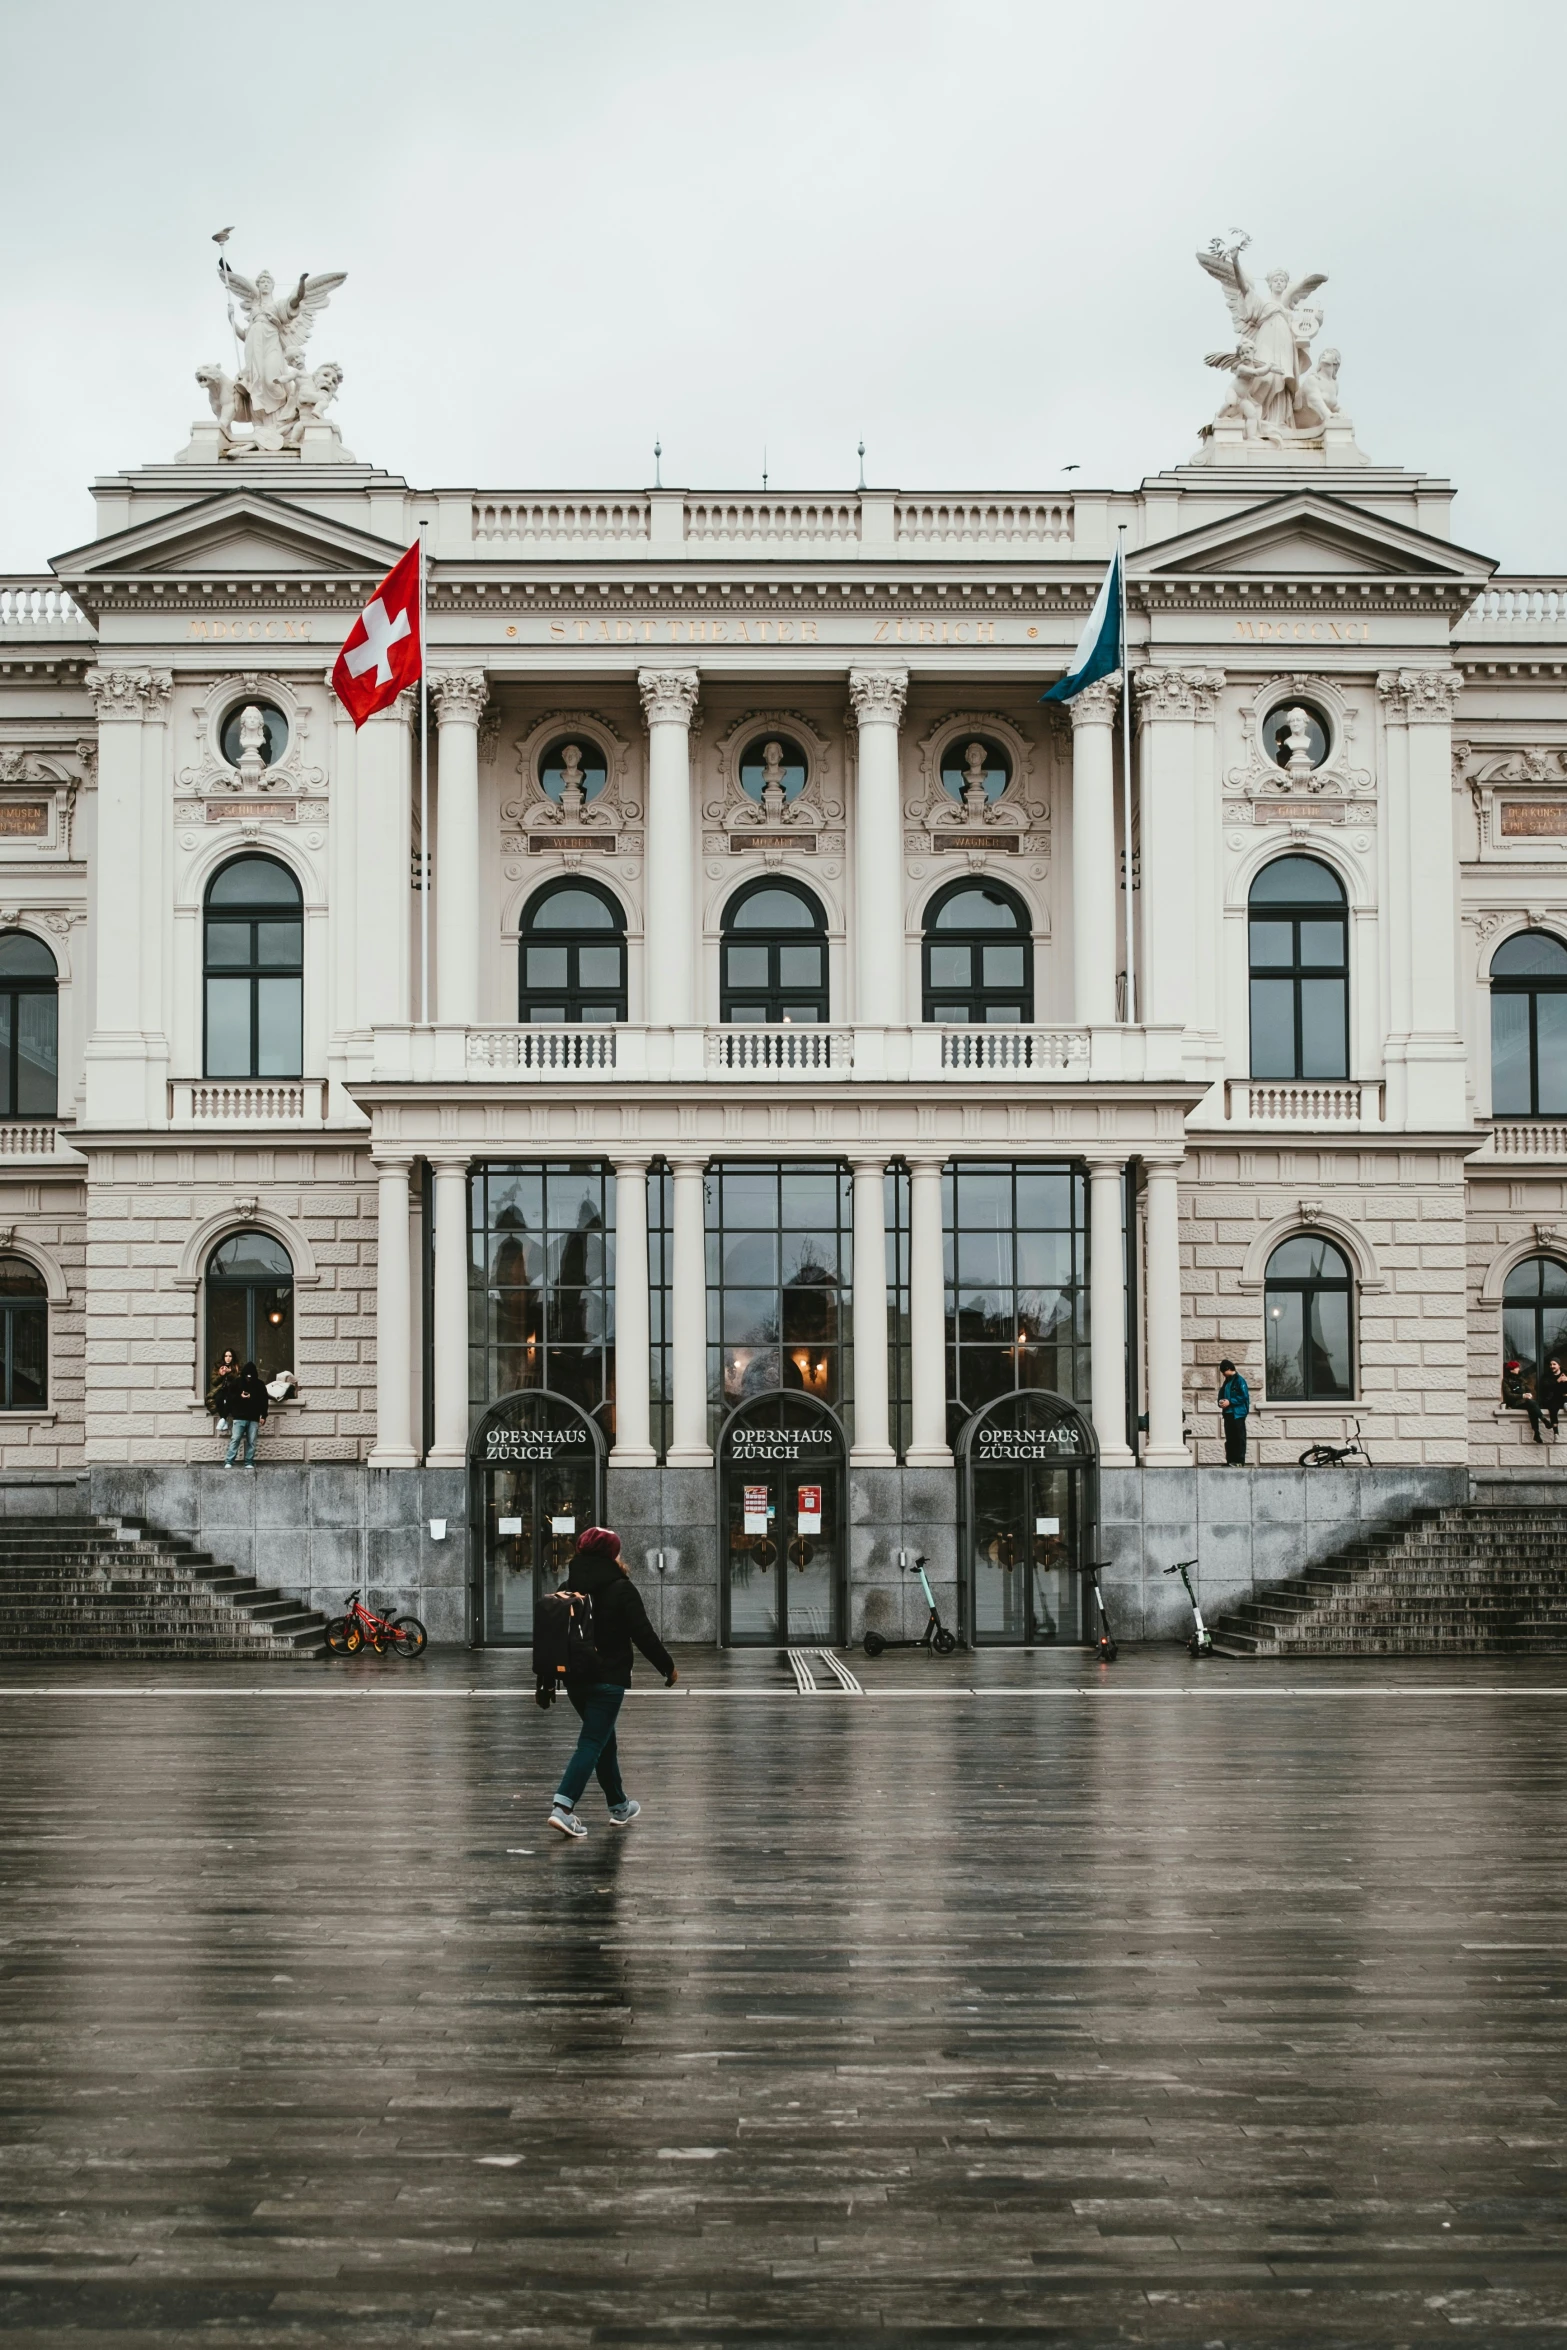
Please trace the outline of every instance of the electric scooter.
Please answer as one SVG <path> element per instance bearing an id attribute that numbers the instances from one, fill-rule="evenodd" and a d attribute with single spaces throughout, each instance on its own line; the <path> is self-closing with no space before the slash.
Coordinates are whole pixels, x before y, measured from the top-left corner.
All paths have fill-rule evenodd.
<path id="1" fill-rule="evenodd" d="M 1100 1628 L 1094 1651 L 1102 1663 L 1109 1664 L 1117 1660 L 1118 1646 L 1112 1633 L 1100 1583 L 1100 1571 L 1112 1562 L 1106 1561 L 1089 1561 L 1085 1570 L 1091 1578 L 1094 1597 L 1097 1608 Z"/>
<path id="2" fill-rule="evenodd" d="M 1179 1572 L 1191 1604 L 1194 1618 L 1194 1628 L 1187 1642 L 1188 1650 L 1194 1659 L 1214 1654 L 1213 1638 L 1204 1621 L 1199 1603 L 1189 1579 L 1188 1568 L 1199 1563 L 1196 1558 L 1183 1562 L 1176 1562 L 1163 1571 L 1167 1574 Z"/>
<path id="3" fill-rule="evenodd" d="M 894 1639 L 873 1630 L 866 1632 L 863 1645 L 866 1656 L 875 1657 L 892 1647 L 913 1646 L 925 1648 L 936 1655 L 951 1655 L 957 1647 L 957 1637 L 943 1625 L 929 1580 L 925 1572 L 926 1560 L 924 1555 L 917 1555 L 915 1564 L 924 1592 L 929 1612 L 924 1632 L 915 1639 Z M 908 1571 L 899 1560 L 901 1571 Z"/>

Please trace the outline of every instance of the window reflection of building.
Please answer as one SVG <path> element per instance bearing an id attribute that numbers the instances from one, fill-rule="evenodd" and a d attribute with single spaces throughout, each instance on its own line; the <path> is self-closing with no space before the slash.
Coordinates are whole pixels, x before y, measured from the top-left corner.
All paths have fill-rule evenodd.
<path id="1" fill-rule="evenodd" d="M 706 1177 L 709 1308 L 709 1404 L 713 1431 L 733 1406 L 773 1390 L 804 1393 L 842 1413 L 849 1403 L 852 1213 L 850 1175 L 833 1163 L 720 1163 Z"/>
<path id="2" fill-rule="evenodd" d="M 615 1371 L 613 1337 L 614 1171 L 596 1163 L 551 1162 L 475 1168 L 470 1187 L 473 1247 L 470 1268 L 470 1401 L 478 1408 L 517 1390 L 543 1388 L 568 1397 L 612 1432 Z"/>
<path id="3" fill-rule="evenodd" d="M 1089 1395 L 1086 1185 L 1080 1172 L 1068 1166 L 1022 1162 L 963 1163 L 949 1169 L 944 1179 L 948 1414 L 955 1433 L 980 1405 L 1020 1388 L 1044 1388 L 1086 1405 Z"/>

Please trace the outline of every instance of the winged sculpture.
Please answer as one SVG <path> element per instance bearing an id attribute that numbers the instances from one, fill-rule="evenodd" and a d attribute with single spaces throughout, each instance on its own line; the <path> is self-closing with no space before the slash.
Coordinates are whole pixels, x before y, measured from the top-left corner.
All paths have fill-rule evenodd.
<path id="1" fill-rule="evenodd" d="M 243 341 L 238 370 L 232 378 L 215 364 L 199 369 L 197 379 L 206 389 L 214 412 L 225 429 L 228 454 L 273 453 L 298 446 L 307 427 L 320 424 L 342 381 L 342 370 L 331 361 L 313 370 L 307 365 L 306 348 L 311 330 L 334 292 L 346 282 L 347 272 L 304 273 L 292 288 L 279 292 L 270 272 L 262 270 L 254 281 L 230 266 L 220 250 L 230 231 L 216 238 L 220 246 L 219 269 L 229 301 L 230 322 L 237 342 L 241 332 L 234 305 L 243 313 Z M 253 428 L 247 436 L 234 432 L 236 424 Z"/>
<path id="2" fill-rule="evenodd" d="M 1338 408 L 1337 351 L 1324 352 L 1320 363 L 1314 363 L 1310 347 L 1324 320 L 1321 309 L 1310 305 L 1310 298 L 1326 281 L 1325 273 L 1315 272 L 1293 280 L 1288 270 L 1271 270 L 1260 285 L 1247 276 L 1240 257 L 1251 241 L 1243 232 L 1232 231 L 1232 245 L 1217 238 L 1195 257 L 1223 293 L 1237 339 L 1234 349 L 1206 354 L 1206 365 L 1231 372 L 1236 382 L 1233 399 L 1220 414 L 1240 413 L 1249 438 L 1272 440 L 1315 439 Z"/>

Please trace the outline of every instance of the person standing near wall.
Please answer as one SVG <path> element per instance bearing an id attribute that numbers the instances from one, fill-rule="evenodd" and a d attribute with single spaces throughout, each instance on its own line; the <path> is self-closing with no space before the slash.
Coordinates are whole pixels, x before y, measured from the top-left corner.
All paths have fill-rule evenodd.
<path id="1" fill-rule="evenodd" d="M 257 1437 L 268 1414 L 270 1398 L 254 1362 L 247 1362 L 238 1373 L 226 1379 L 220 1391 L 219 1410 L 230 1422 L 231 1434 L 225 1462 L 226 1467 L 233 1467 L 242 1444 L 246 1451 L 245 1466 L 254 1466 Z"/>
<path id="2" fill-rule="evenodd" d="M 1218 1407 L 1223 1421 L 1226 1465 L 1245 1465 L 1247 1457 L 1247 1426 L 1250 1410 L 1249 1385 L 1230 1358 L 1226 1358 L 1218 1365 L 1222 1378 L 1218 1393 Z"/>

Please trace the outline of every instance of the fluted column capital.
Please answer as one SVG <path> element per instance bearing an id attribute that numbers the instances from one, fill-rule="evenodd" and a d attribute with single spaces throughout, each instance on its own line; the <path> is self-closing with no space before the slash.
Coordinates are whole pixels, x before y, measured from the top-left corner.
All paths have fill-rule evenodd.
<path id="1" fill-rule="evenodd" d="M 1141 720 L 1180 719 L 1210 719 L 1216 714 L 1218 697 L 1224 683 L 1223 671 L 1197 668 L 1149 667 L 1134 671 L 1133 682 Z"/>
<path id="2" fill-rule="evenodd" d="M 700 687 L 700 677 L 697 669 L 688 666 L 663 669 L 644 669 L 637 672 L 637 683 L 647 724 L 677 723 L 689 728 L 696 708 Z"/>
<path id="3" fill-rule="evenodd" d="M 1376 686 L 1387 718 L 1406 724 L 1450 724 L 1455 714 L 1456 702 L 1464 681 L 1458 670 L 1432 668 L 1379 673 Z"/>
<path id="4" fill-rule="evenodd" d="M 856 668 L 849 671 L 848 686 L 850 706 L 856 724 L 879 721 L 899 725 L 902 719 L 908 689 L 908 671 L 900 668 Z"/>
<path id="5" fill-rule="evenodd" d="M 486 673 L 481 669 L 461 669 L 446 671 L 431 671 L 428 678 L 428 690 L 440 724 L 469 724 L 477 727 L 488 701 L 489 685 Z"/>
<path id="6" fill-rule="evenodd" d="M 1123 677 L 1118 669 L 1086 686 L 1065 705 L 1074 731 L 1085 726 L 1112 726 L 1120 709 Z"/>

